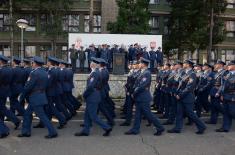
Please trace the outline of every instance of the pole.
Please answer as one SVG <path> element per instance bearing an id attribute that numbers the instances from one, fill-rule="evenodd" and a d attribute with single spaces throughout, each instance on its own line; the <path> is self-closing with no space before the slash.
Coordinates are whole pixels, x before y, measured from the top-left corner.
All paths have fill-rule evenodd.
<path id="1" fill-rule="evenodd" d="M 210 29 L 210 35 L 209 46 L 207 54 L 207 60 L 209 64 L 211 61 L 211 54 L 213 43 L 213 34 L 214 20 L 214 10 L 213 6 L 211 10 L 211 14 Z"/>
<path id="2" fill-rule="evenodd" d="M 11 58 L 13 58 L 14 48 L 14 40 L 13 25 L 13 11 L 12 4 L 12 0 L 9 0 L 9 5 L 10 9 L 9 7 L 10 22 L 10 54 Z"/>
<path id="3" fill-rule="evenodd" d="M 25 29 L 21 28 L 21 60 L 22 62 L 24 57 L 24 53 L 23 40 L 23 30 Z"/>
<path id="4" fill-rule="evenodd" d="M 93 31 L 93 13 L 94 9 L 93 11 L 94 7 L 93 4 L 94 6 L 94 1 L 92 0 L 90 0 L 90 14 L 89 23 L 90 21 L 89 26 L 89 32 L 92 33 Z"/>

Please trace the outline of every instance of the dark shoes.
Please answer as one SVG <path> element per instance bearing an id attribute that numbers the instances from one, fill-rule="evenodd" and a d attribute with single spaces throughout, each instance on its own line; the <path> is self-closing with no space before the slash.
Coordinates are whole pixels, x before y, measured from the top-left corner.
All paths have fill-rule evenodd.
<path id="1" fill-rule="evenodd" d="M 74 136 L 79 136 L 77 137 L 85 136 L 89 136 L 89 134 L 81 132 L 77 132 L 79 133 L 75 133 Z"/>
<path id="2" fill-rule="evenodd" d="M 57 129 L 61 129 L 65 128 L 66 123 L 62 124 L 60 124 L 57 128 Z"/>
<path id="3" fill-rule="evenodd" d="M 31 135 L 29 134 L 20 134 L 17 136 L 21 138 L 26 137 L 31 137 Z"/>
<path id="4" fill-rule="evenodd" d="M 123 134 L 127 135 L 138 135 L 138 133 L 132 131 L 128 131 Z"/>
<path id="5" fill-rule="evenodd" d="M 119 125 L 121 126 L 130 126 L 131 124 L 127 122 L 124 122 Z"/>
<path id="6" fill-rule="evenodd" d="M 225 132 L 225 133 L 229 132 L 229 131 L 222 128 L 214 130 L 217 132 Z"/>
<path id="7" fill-rule="evenodd" d="M 196 133 L 196 134 L 200 135 L 204 134 L 204 132 L 206 129 L 207 128 L 200 130 L 199 129 Z"/>
<path id="8" fill-rule="evenodd" d="M 157 130 L 156 134 L 155 132 L 154 135 L 154 136 L 158 136 L 162 135 L 162 133 L 166 130 L 163 129 L 161 130 Z"/>
<path id="9" fill-rule="evenodd" d="M 6 138 L 9 134 L 10 133 L 3 133 L 5 134 L 0 134 L 0 139 Z"/>
<path id="10" fill-rule="evenodd" d="M 173 122 L 169 122 L 167 121 L 162 124 L 163 125 L 173 125 Z"/>
<path id="11" fill-rule="evenodd" d="M 166 132 L 170 133 L 181 133 L 181 131 L 173 129 L 171 129 Z"/>
<path id="12" fill-rule="evenodd" d="M 111 128 L 107 130 L 106 130 L 104 134 L 102 135 L 105 137 L 109 136 L 112 130 L 112 128 Z"/>
<path id="13" fill-rule="evenodd" d="M 55 135 L 49 135 L 45 136 L 45 139 L 52 139 L 58 137 L 58 134 L 53 134 Z"/>
<path id="14" fill-rule="evenodd" d="M 17 130 L 19 127 L 21 122 L 20 121 L 16 123 L 15 124 L 15 128 L 13 129 Z"/>

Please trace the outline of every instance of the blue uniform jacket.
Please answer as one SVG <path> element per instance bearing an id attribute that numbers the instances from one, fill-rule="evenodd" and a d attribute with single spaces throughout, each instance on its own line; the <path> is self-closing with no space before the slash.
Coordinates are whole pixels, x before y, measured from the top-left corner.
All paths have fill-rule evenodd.
<path id="1" fill-rule="evenodd" d="M 49 68 L 47 74 L 48 72 L 48 82 L 47 91 L 46 89 L 47 96 L 54 97 L 52 96 L 57 96 L 57 89 L 56 91 L 57 87 L 57 72 L 55 67 L 51 67 L 53 68 Z"/>
<path id="2" fill-rule="evenodd" d="M 25 75 L 24 70 L 24 69 L 18 66 L 14 67 L 16 68 L 12 68 L 12 72 L 13 76 L 12 74 L 11 89 L 11 95 L 14 95 L 22 93 L 24 85 L 25 80 L 24 82 Z"/>
<path id="3" fill-rule="evenodd" d="M 196 75 L 193 70 L 189 70 L 182 78 L 182 79 L 179 84 L 177 91 L 177 95 L 180 97 L 180 101 L 182 101 L 184 103 L 193 103 L 195 100 L 194 92 L 196 85 Z"/>
<path id="4" fill-rule="evenodd" d="M 10 96 L 11 95 L 11 91 L 10 87 L 12 79 L 12 69 L 9 67 L 5 65 L 6 66 L 1 67 L 0 70 L 0 97 L 4 97 L 5 98 Z"/>
<path id="5" fill-rule="evenodd" d="M 47 100 L 46 93 L 45 93 L 48 83 L 48 75 L 46 71 L 42 68 L 40 67 L 35 69 L 30 73 L 30 74 L 28 79 L 24 87 L 23 96 L 29 96 L 29 104 L 33 106 L 37 106 L 44 105 L 48 103 Z"/>
<path id="6" fill-rule="evenodd" d="M 100 76 L 99 69 L 94 69 L 96 70 L 92 71 L 88 77 L 87 82 L 86 88 L 83 94 L 83 96 L 86 102 L 89 103 L 96 102 L 100 102 L 101 100 L 101 96 L 100 92 L 101 86 L 101 81 Z"/>
<path id="7" fill-rule="evenodd" d="M 136 102 L 150 102 L 152 101 L 152 97 L 150 92 L 151 78 L 151 74 L 147 69 L 143 71 L 139 76 L 136 81 L 134 86 L 134 90 L 133 95 Z"/>

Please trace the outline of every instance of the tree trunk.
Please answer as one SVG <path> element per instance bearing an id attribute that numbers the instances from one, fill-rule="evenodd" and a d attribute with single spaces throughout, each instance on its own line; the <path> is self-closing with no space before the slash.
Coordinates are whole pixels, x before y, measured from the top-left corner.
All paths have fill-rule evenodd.
<path id="1" fill-rule="evenodd" d="M 212 6 L 210 18 L 211 19 L 210 24 L 210 36 L 209 45 L 207 53 L 207 62 L 210 63 L 211 61 L 211 54 L 213 43 L 213 34 L 214 20 L 214 9 Z"/>
<path id="2" fill-rule="evenodd" d="M 9 0 L 9 7 L 10 5 L 9 9 L 10 23 L 10 53 L 11 59 L 13 57 L 14 53 L 14 38 L 13 23 L 13 9 L 12 5 L 13 1 L 12 3 L 13 0 Z"/>

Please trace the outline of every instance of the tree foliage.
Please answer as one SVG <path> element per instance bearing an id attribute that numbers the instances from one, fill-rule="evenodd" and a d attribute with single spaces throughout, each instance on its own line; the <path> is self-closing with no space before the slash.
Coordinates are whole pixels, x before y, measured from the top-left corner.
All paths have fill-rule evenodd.
<path id="1" fill-rule="evenodd" d="M 150 13 L 148 9 L 150 0 L 118 0 L 116 1 L 119 8 L 119 12 L 118 14 L 117 21 L 112 23 L 108 23 L 108 30 L 112 33 L 117 33 L 136 34 L 144 34 L 149 32 L 149 25 Z"/>

